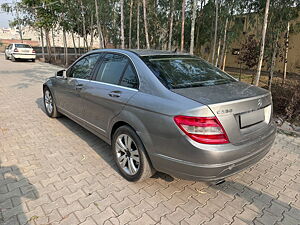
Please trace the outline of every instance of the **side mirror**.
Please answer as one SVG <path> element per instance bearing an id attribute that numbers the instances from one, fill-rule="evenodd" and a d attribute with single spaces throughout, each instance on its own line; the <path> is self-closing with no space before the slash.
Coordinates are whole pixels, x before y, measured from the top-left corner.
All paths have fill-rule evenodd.
<path id="1" fill-rule="evenodd" d="M 61 70 L 57 72 L 56 72 L 55 76 L 58 78 L 65 79 L 67 78 L 66 74 L 66 70 Z"/>

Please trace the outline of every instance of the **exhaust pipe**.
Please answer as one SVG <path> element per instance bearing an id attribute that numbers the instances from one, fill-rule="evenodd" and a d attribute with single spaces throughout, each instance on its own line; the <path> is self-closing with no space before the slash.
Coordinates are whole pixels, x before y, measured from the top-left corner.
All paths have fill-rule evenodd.
<path id="1" fill-rule="evenodd" d="M 221 180 L 217 180 L 212 183 L 215 185 L 219 185 L 224 183 L 225 181 L 225 179 L 219 179 Z"/>

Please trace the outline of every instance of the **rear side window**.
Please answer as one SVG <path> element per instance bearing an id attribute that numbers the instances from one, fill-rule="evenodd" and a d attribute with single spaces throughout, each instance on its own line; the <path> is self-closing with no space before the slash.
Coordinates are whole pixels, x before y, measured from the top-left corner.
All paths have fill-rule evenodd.
<path id="1" fill-rule="evenodd" d="M 199 58 L 190 56 L 182 56 L 152 56 L 142 57 L 142 59 L 146 64 L 152 71 L 157 78 L 169 89 L 184 88 L 202 86 L 211 86 L 219 84 L 223 84 L 236 81 L 233 78 L 219 69 Z"/>
<path id="2" fill-rule="evenodd" d="M 106 54 L 99 69 L 95 80 L 98 81 L 107 83 L 112 84 L 119 84 L 124 71 L 129 61 L 126 56 L 117 54 Z"/>
<path id="3" fill-rule="evenodd" d="M 18 48 L 33 48 L 29 45 L 25 44 L 15 44 L 15 47 Z"/>
<path id="4" fill-rule="evenodd" d="M 136 89 L 138 88 L 138 79 L 137 74 L 136 74 L 134 69 L 130 63 L 128 63 L 128 65 L 123 75 L 120 85 L 123 86 Z"/>

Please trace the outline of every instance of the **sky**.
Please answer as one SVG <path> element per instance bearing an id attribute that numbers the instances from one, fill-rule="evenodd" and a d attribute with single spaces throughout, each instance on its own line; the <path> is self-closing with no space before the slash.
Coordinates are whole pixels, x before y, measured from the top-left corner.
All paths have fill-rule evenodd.
<path id="1" fill-rule="evenodd" d="M 1 28 L 6 27 L 6 28 L 9 27 L 9 20 L 12 20 L 13 19 L 13 15 L 5 13 L 0 9 L 0 26 Z M 12 0 L 0 0 L 0 5 L 4 3 L 11 3 L 14 1 Z"/>

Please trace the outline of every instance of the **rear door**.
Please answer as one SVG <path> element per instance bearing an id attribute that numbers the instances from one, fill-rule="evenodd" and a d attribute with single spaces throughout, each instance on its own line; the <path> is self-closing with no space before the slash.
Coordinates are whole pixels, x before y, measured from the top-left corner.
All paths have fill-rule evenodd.
<path id="1" fill-rule="evenodd" d="M 85 106 L 85 113 L 84 117 L 86 121 L 88 121 L 90 126 L 99 133 L 106 136 L 107 129 L 110 122 L 116 115 L 120 113 L 123 108 L 128 101 L 138 90 L 138 77 L 135 69 L 130 59 L 126 56 L 122 54 L 111 53 L 107 53 L 103 58 L 102 62 L 95 71 L 95 74 L 93 79 L 85 90 L 84 104 Z"/>
<path id="2" fill-rule="evenodd" d="M 90 81 L 93 69 L 100 56 L 99 52 L 94 54 L 90 54 L 82 58 L 73 65 L 67 70 L 67 78 L 65 79 L 57 78 L 55 86 L 55 95 L 58 107 L 62 109 L 73 116 L 83 118 L 83 110 L 84 110 L 82 97 L 87 86 Z"/>

